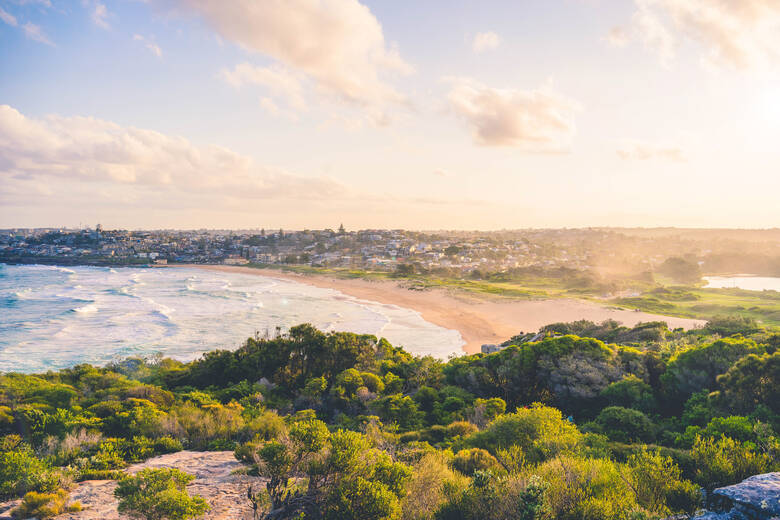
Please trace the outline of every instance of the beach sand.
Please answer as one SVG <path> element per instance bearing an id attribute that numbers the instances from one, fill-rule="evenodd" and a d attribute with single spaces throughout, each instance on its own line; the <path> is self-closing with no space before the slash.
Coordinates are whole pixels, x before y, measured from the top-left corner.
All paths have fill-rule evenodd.
<path id="1" fill-rule="evenodd" d="M 364 279 L 344 279 L 325 276 L 282 272 L 277 270 L 225 265 L 187 265 L 182 267 L 192 267 L 216 271 L 256 275 L 299 282 L 322 288 L 334 289 L 355 298 L 400 306 L 419 312 L 426 321 L 448 329 L 457 330 L 465 342 L 464 351 L 468 353 L 479 352 L 482 344 L 500 343 L 521 332 L 534 332 L 544 325 L 557 322 L 568 322 L 583 319 L 598 322 L 608 319 L 613 319 L 627 326 L 632 326 L 639 322 L 666 321 L 671 329 L 681 327 L 687 329 L 705 325 L 703 320 L 670 317 L 627 310 L 619 310 L 588 301 L 571 299 L 525 300 L 473 295 L 460 291 L 447 289 L 411 290 L 394 281 L 376 281 Z"/>

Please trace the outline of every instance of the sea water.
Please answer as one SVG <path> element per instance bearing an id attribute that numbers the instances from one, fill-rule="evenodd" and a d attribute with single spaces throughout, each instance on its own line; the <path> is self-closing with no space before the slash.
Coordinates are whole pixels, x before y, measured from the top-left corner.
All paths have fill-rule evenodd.
<path id="1" fill-rule="evenodd" d="M 187 362 L 212 349 L 236 349 L 250 336 L 273 336 L 278 326 L 284 331 L 299 323 L 310 323 L 324 331 L 347 331 L 381 337 L 415 354 L 446 358 L 453 354 L 461 354 L 464 341 L 457 331 L 445 329 L 425 321 L 417 312 L 396 306 L 360 300 L 336 291 L 257 275 L 217 272 L 194 268 L 132 268 L 17 266 L 0 264 L 0 371 L 37 372 L 85 363 L 101 365 L 130 356 L 150 356 L 157 353 Z"/>

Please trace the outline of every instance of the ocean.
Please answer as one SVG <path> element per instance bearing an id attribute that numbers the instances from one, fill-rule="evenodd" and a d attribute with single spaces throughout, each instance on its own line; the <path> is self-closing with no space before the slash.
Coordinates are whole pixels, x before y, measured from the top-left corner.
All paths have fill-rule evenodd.
<path id="1" fill-rule="evenodd" d="M 216 272 L 193 268 L 114 268 L 92 267 L 16 266 L 0 264 L 0 371 L 38 372 L 86 363 L 101 365 L 130 356 L 151 356 L 157 353 L 184 361 L 192 360 L 210 349 L 237 349 L 249 336 L 273 334 L 278 326 L 284 331 L 299 323 L 310 323 L 322 330 L 375 334 L 415 354 L 444 358 L 462 353 L 463 340 L 459 333 L 427 322 L 415 311 L 394 306 L 360 300 L 334 290 L 256 275 Z"/>

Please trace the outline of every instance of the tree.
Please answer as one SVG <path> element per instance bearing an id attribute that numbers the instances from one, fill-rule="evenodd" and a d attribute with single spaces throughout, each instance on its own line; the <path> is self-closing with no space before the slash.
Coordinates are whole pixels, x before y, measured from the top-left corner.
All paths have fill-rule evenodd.
<path id="1" fill-rule="evenodd" d="M 209 507 L 205 500 L 199 496 L 190 496 L 184 487 L 196 477 L 174 468 L 164 469 L 145 469 L 134 476 L 128 477 L 119 481 L 114 493 L 119 500 L 118 511 L 136 518 L 147 520 L 184 520 L 198 517 L 208 511 Z"/>
<path id="2" fill-rule="evenodd" d="M 635 409 L 647 414 L 655 411 L 656 403 L 651 386 L 632 374 L 624 377 L 621 381 L 613 382 L 603 390 L 600 395 L 605 402 L 607 406 L 618 406 Z"/>
<path id="3" fill-rule="evenodd" d="M 652 442 L 655 438 L 655 427 L 652 421 L 644 414 L 637 410 L 615 406 L 611 406 L 603 409 L 594 421 L 600 433 L 605 434 L 611 440 L 619 442 Z"/>
<path id="4" fill-rule="evenodd" d="M 312 418 L 292 423 L 287 434 L 265 444 L 257 451 L 256 458 L 261 475 L 269 478 L 267 485 L 271 505 L 265 516 L 267 520 L 305 517 L 346 520 L 387 520 L 397 517 L 406 483 L 412 475 L 408 466 L 393 461 L 387 453 L 372 447 L 368 438 L 360 433 L 341 430 L 331 434 L 323 422 Z"/>
<path id="5" fill-rule="evenodd" d="M 343 223 L 339 226 L 338 230 L 338 234 L 340 235 L 344 235 L 346 232 L 345 228 L 344 227 Z"/>
<path id="6" fill-rule="evenodd" d="M 677 282 L 688 283 L 695 283 L 701 281 L 701 270 L 698 263 L 677 257 L 669 257 L 659 266 L 658 271 L 663 274 L 670 277 Z"/>
<path id="7" fill-rule="evenodd" d="M 680 407 L 693 393 L 703 390 L 715 390 L 717 386 L 717 377 L 725 372 L 738 360 L 749 354 L 758 354 L 763 353 L 763 347 L 758 346 L 753 340 L 737 338 L 724 338 L 711 343 L 695 346 L 681 352 L 671 359 L 665 372 L 661 377 L 669 408 Z"/>
<path id="8" fill-rule="evenodd" d="M 717 382 L 722 389 L 718 396 L 727 409 L 740 413 L 751 413 L 758 405 L 766 405 L 775 413 L 780 414 L 780 350 L 771 355 L 767 354 L 760 356 L 752 354 L 740 360 L 724 374 L 718 377 Z"/>

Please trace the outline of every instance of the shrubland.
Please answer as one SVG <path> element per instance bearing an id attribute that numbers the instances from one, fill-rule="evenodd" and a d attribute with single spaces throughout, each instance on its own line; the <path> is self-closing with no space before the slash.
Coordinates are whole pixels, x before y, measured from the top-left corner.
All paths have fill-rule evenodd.
<path id="1" fill-rule="evenodd" d="M 538 342 L 519 334 L 498 353 L 463 356 L 446 361 L 414 356 L 374 336 L 321 331 L 304 324 L 272 339 L 251 338 L 236 351 L 218 350 L 188 364 L 169 359 L 129 359 L 104 367 L 84 365 L 42 374 L 0 374 L 0 496 L 25 496 L 25 507 L 67 508 L 67 489 L 74 480 L 123 478 L 124 467 L 155 455 L 181 450 L 231 450 L 268 484 L 248 494 L 267 518 L 450 520 L 455 519 L 651 519 L 692 512 L 700 507 L 701 491 L 740 481 L 749 475 L 780 469 L 780 394 L 780 362 L 777 335 L 738 320 L 723 320 L 694 331 L 669 330 L 662 322 L 626 328 L 612 322 L 555 324 L 544 328 Z M 187 477 L 147 475 L 147 482 L 123 480 L 127 512 L 153 508 L 136 489 L 150 485 L 170 499 L 169 503 L 197 515 L 204 505 L 181 494 Z"/>

